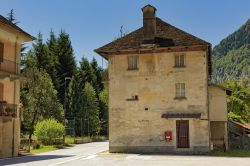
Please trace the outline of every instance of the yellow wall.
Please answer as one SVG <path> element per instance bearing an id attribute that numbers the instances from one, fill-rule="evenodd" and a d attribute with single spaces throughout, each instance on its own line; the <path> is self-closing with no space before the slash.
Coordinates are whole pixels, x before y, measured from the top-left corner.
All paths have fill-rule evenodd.
<path id="1" fill-rule="evenodd" d="M 209 101 L 210 119 L 212 121 L 227 121 L 227 109 L 226 92 L 224 90 L 214 86 L 209 86 Z"/>
<path id="2" fill-rule="evenodd" d="M 0 28 L 0 42 L 4 43 L 4 62 L 1 63 L 1 69 L 9 69 L 6 71 L 0 70 L 0 83 L 3 83 L 4 87 L 4 93 L 3 98 L 7 103 L 11 104 L 15 104 L 19 105 L 20 85 L 20 79 L 12 79 L 17 78 L 20 71 L 20 68 L 15 67 L 15 63 L 19 64 L 20 60 L 20 45 L 24 40 L 16 33 L 6 27 L 1 25 Z M 3 117 L 5 116 L 0 117 L 0 158 L 8 157 L 17 156 L 18 154 L 20 139 L 20 129 L 19 112 L 17 107 L 17 118 L 7 117 Z M 17 73 L 12 74 L 13 71 Z M 13 136 L 14 138 L 14 145 L 13 142 Z"/>

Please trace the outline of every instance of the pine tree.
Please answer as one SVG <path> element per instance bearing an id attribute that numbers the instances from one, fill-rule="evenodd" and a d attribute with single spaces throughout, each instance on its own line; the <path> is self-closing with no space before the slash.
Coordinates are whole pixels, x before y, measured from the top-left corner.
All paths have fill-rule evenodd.
<path id="1" fill-rule="evenodd" d="M 93 135 L 99 134 L 101 128 L 100 124 L 99 115 L 99 111 L 97 99 L 95 91 L 91 84 L 87 82 L 83 90 L 83 95 L 84 105 L 83 110 L 86 118 L 84 119 L 85 124 L 84 122 L 85 131 L 89 131 L 90 134 Z"/>
<path id="2" fill-rule="evenodd" d="M 82 115 L 80 110 L 81 110 L 83 102 L 82 95 L 83 86 L 78 74 L 75 74 L 72 78 L 69 84 L 69 88 L 67 97 L 69 105 L 69 109 L 67 109 L 66 116 L 67 117 L 71 118 L 74 117 L 78 117 L 83 116 L 83 113 Z"/>
<path id="3" fill-rule="evenodd" d="M 48 73 L 51 69 L 51 67 L 53 64 L 52 60 L 49 54 L 48 50 L 46 46 L 43 42 L 42 34 L 39 31 L 37 39 L 35 44 L 33 44 L 33 49 L 35 57 L 36 55 L 37 61 L 37 65 L 39 66 L 37 66 L 39 70 L 42 69 L 43 69 Z"/>
<path id="4" fill-rule="evenodd" d="M 59 94 L 59 98 L 62 104 L 63 102 L 64 104 L 65 92 L 65 78 L 68 77 L 72 77 L 74 74 L 76 70 L 76 64 L 73 53 L 73 50 L 70 39 L 69 40 L 69 35 L 63 31 L 61 31 L 57 40 L 57 49 L 58 63 L 59 63 L 57 67 L 57 76 L 59 80 L 59 86 L 58 90 Z"/>
<path id="5" fill-rule="evenodd" d="M 57 45 L 57 39 L 52 29 L 50 32 L 50 36 L 46 43 L 48 51 L 49 57 L 50 57 L 52 62 L 49 70 L 48 73 L 49 74 L 51 78 L 53 83 L 57 90 L 60 88 L 59 81 L 59 79 L 57 77 L 57 67 L 59 64 L 57 52 L 58 52 Z"/>
<path id="6" fill-rule="evenodd" d="M 95 58 L 93 58 L 91 64 L 91 65 L 93 69 L 95 77 L 96 75 L 96 80 L 94 85 L 92 86 L 94 87 L 97 94 L 98 96 L 101 90 L 102 91 L 104 87 L 103 88 L 102 77 L 102 72 L 103 72 L 102 68 L 99 67 L 97 62 Z"/>
<path id="7" fill-rule="evenodd" d="M 80 63 L 80 76 L 82 79 L 84 85 L 87 81 L 88 82 L 94 87 L 96 86 L 96 78 L 95 71 L 93 69 L 91 65 L 87 59 L 83 57 Z"/>
<path id="8" fill-rule="evenodd" d="M 16 25 L 21 22 L 18 22 L 16 18 L 15 19 L 14 9 L 11 9 L 11 10 L 7 15 L 6 19 L 13 23 L 14 24 Z"/>

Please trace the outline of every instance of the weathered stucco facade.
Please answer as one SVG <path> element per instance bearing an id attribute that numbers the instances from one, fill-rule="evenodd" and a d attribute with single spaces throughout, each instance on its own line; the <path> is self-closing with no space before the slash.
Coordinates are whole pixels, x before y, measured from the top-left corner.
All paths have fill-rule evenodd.
<path id="1" fill-rule="evenodd" d="M 196 51 L 192 52 L 185 52 L 186 56 L 186 68 L 174 68 L 174 54 L 178 54 L 178 52 L 170 53 L 143 54 L 139 56 L 139 69 L 134 71 L 127 70 L 127 55 L 109 57 L 109 114 L 110 152 L 124 151 L 124 146 L 127 151 L 134 150 L 134 146 L 140 151 L 150 152 L 170 150 L 176 150 L 176 121 L 178 118 L 169 119 L 161 118 L 161 115 L 165 113 L 201 113 L 201 119 L 187 119 L 183 118 L 183 120 L 189 120 L 190 132 L 190 151 L 197 149 L 204 151 L 208 151 L 209 143 L 209 131 L 207 99 L 207 77 L 206 52 L 202 51 Z M 175 100 L 175 84 L 179 82 L 185 82 L 187 90 L 186 93 L 186 99 Z M 172 131 L 173 135 L 173 140 L 167 142 L 164 138 L 164 131 Z M 134 101 L 128 101 L 134 94 L 138 95 L 139 99 Z"/>
<path id="2" fill-rule="evenodd" d="M 33 40 L 34 38 L 20 29 L 20 28 L 14 25 L 4 18 L 5 17 L 0 16 L 0 158 L 10 157 L 17 156 L 18 154 L 20 139 L 20 115 L 19 111 L 20 99 L 20 80 L 22 77 L 20 74 L 20 48 L 22 43 L 24 42 Z"/>
<path id="3" fill-rule="evenodd" d="M 208 83 L 211 72 L 211 44 L 180 30 L 173 26 L 164 22 L 155 16 L 156 9 L 152 5 L 148 5 L 142 8 L 143 14 L 143 27 L 123 37 L 95 50 L 95 51 L 108 60 L 109 88 L 109 152 L 155 153 L 205 153 L 210 151 L 213 147 L 216 138 L 211 142 L 211 135 L 210 124 L 211 118 L 214 122 L 222 121 L 225 128 L 221 127 L 217 130 L 213 130 L 213 137 L 215 132 L 224 133 L 223 139 L 227 140 L 226 127 L 227 115 L 225 90 L 209 87 Z M 217 99 L 223 100 L 220 104 Z M 218 93 L 222 96 L 216 98 Z M 228 144 L 224 140 L 222 144 Z M 213 105 L 218 103 L 219 107 Z"/>
<path id="4" fill-rule="evenodd" d="M 214 149 L 228 149 L 228 128 L 227 107 L 226 94 L 230 95 L 230 90 L 214 85 L 210 85 L 208 91 L 209 89 L 209 99 L 210 127 L 212 147 Z"/>

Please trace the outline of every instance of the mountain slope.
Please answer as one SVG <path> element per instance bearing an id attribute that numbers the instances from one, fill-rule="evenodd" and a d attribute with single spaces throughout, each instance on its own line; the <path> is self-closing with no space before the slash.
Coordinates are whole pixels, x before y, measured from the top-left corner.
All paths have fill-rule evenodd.
<path id="1" fill-rule="evenodd" d="M 218 83 L 229 80 L 235 80 L 244 79 L 250 81 L 250 19 L 247 19 L 249 20 L 236 31 L 224 39 L 216 46 L 214 48 L 212 51 L 212 65 L 213 72 L 212 77 L 212 81 Z"/>

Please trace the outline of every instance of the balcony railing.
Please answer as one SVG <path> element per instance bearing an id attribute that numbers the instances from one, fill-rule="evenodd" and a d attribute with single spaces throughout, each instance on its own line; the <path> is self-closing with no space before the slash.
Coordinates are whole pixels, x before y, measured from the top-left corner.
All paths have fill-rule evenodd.
<path id="1" fill-rule="evenodd" d="M 0 116 L 16 117 L 17 115 L 17 105 L 15 104 L 10 104 L 5 101 L 0 101 Z"/>
<path id="2" fill-rule="evenodd" d="M 20 64 L 12 60 L 9 60 L 4 58 L 2 63 L 1 61 L 0 64 L 0 71 L 3 71 L 8 72 L 14 74 L 19 74 L 20 68 Z"/>

